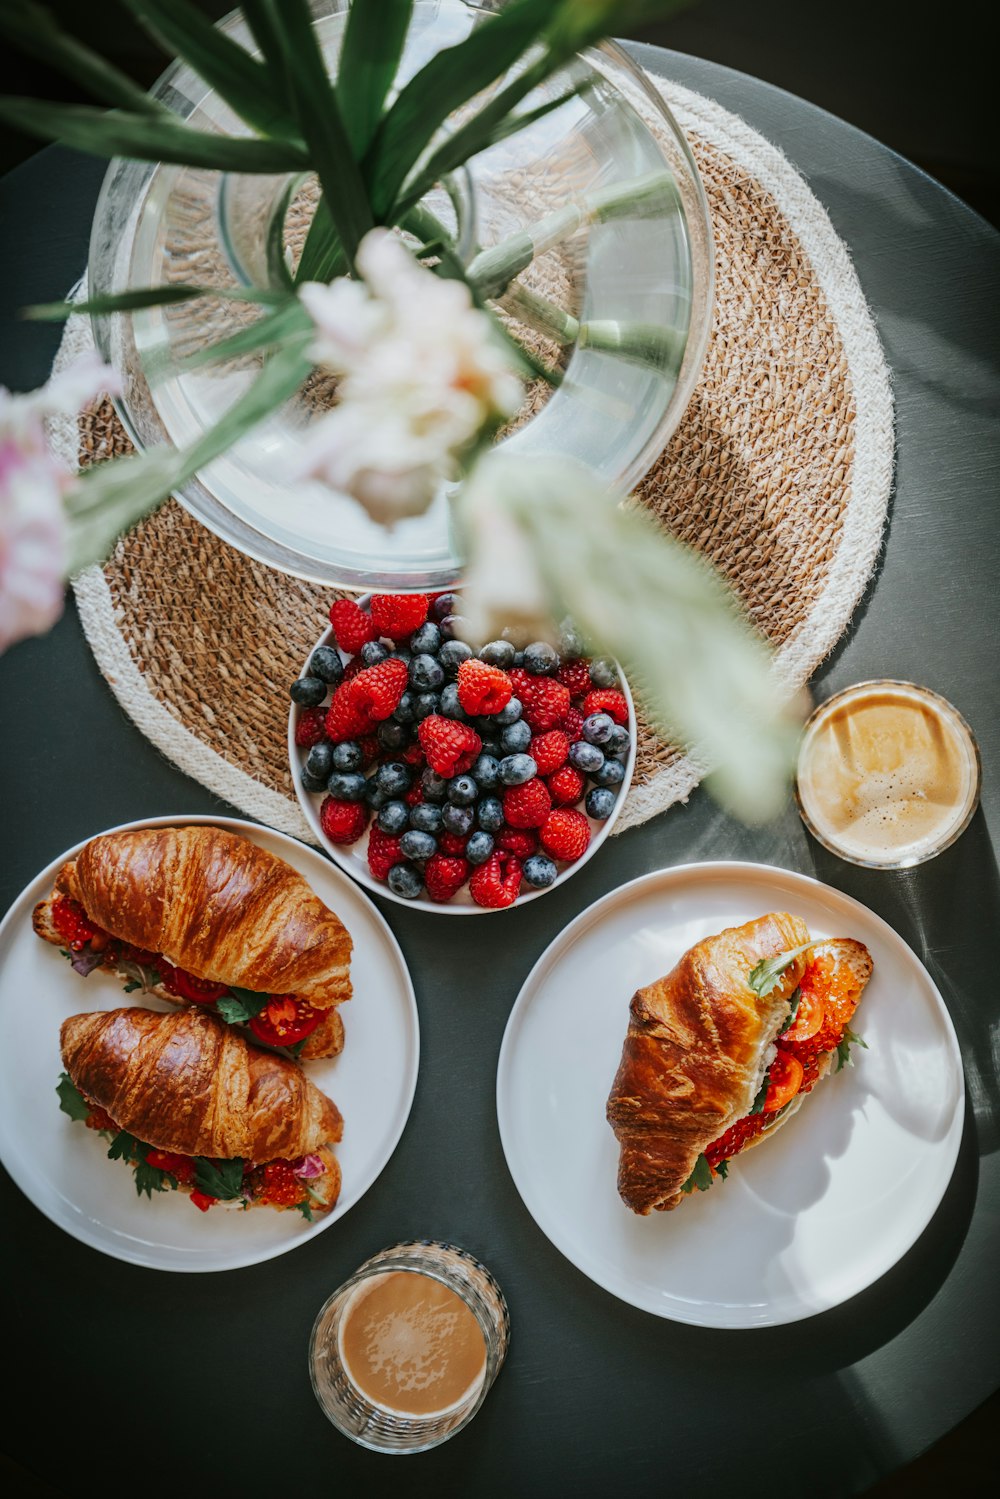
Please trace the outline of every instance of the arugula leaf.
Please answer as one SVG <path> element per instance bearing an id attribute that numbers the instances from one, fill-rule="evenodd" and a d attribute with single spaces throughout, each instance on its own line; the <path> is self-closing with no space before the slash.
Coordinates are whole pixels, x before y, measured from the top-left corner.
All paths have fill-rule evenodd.
<path id="1" fill-rule="evenodd" d="M 220 1200 L 232 1200 L 243 1196 L 243 1173 L 244 1161 L 240 1158 L 213 1160 L 195 1156 L 195 1185 L 201 1192 Z"/>
<path id="2" fill-rule="evenodd" d="M 91 1112 L 89 1105 L 72 1082 L 68 1074 L 63 1072 L 60 1076 L 56 1091 L 60 1101 L 60 1109 L 75 1121 L 85 1121 Z"/>
<path id="3" fill-rule="evenodd" d="M 686 1183 L 681 1188 L 682 1192 L 689 1193 L 696 1188 L 701 1191 L 707 1190 L 712 1184 L 713 1180 L 712 1170 L 703 1152 L 698 1157 L 694 1168 Z"/>
<path id="4" fill-rule="evenodd" d="M 314 1221 L 314 1215 L 309 1200 L 307 1199 L 294 1205 L 299 1210 L 306 1221 L 310 1223 Z"/>
<path id="5" fill-rule="evenodd" d="M 850 1046 L 854 1044 L 859 1045 L 864 1049 L 869 1049 L 867 1044 L 861 1036 L 851 1030 L 849 1026 L 844 1029 L 843 1035 L 836 1049 L 838 1060 L 836 1069 L 837 1073 L 846 1065 L 854 1065 L 850 1054 Z"/>
<path id="6" fill-rule="evenodd" d="M 790 998 L 790 1011 L 788 1017 L 778 1033 L 780 1035 L 784 1034 L 791 1026 L 793 1023 L 802 998 L 801 988 L 797 987 Z"/>
<path id="7" fill-rule="evenodd" d="M 750 1116 L 762 1112 L 768 1089 L 770 1078 L 769 1068 L 765 1073 L 762 1083 L 754 1099 L 754 1101 L 749 1111 Z"/>
<path id="8" fill-rule="evenodd" d="M 216 1006 L 218 1012 L 229 1024 L 243 1024 L 263 1009 L 270 995 L 233 986 L 227 994 L 220 997 Z"/>
<path id="9" fill-rule="evenodd" d="M 724 1180 L 728 1178 L 728 1170 L 729 1164 L 728 1160 L 721 1160 L 715 1168 L 716 1174 Z"/>
<path id="10" fill-rule="evenodd" d="M 811 941 L 768 959 L 761 959 L 750 972 L 748 979 L 749 985 L 760 997 L 764 997 L 774 989 L 783 975 L 798 956 L 818 944 Z"/>

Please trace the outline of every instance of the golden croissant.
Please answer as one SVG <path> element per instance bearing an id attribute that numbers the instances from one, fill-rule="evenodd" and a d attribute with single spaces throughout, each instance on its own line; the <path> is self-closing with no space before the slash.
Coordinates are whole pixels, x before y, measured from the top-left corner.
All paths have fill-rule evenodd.
<path id="1" fill-rule="evenodd" d="M 136 1007 L 73 1015 L 62 1023 L 59 1046 L 67 1076 L 59 1086 L 63 1107 L 116 1142 L 111 1151 L 132 1162 L 139 1192 L 176 1185 L 194 1193 L 200 1207 L 224 1196 L 248 1205 L 263 1204 L 304 1209 L 308 1217 L 331 1210 L 340 1188 L 340 1168 L 330 1147 L 342 1138 L 341 1113 L 292 1060 L 251 1044 L 242 1033 L 195 1005 L 167 1014 Z"/>
<path id="2" fill-rule="evenodd" d="M 227 1019 L 248 1023 L 259 1040 L 278 1047 L 302 1043 L 298 1054 L 305 1058 L 335 1055 L 343 1046 L 343 1027 L 336 1007 L 351 997 L 352 938 L 339 918 L 319 900 L 303 877 L 286 862 L 248 839 L 216 826 L 195 825 L 129 830 L 97 836 L 60 869 L 51 895 L 36 906 L 32 921 L 38 935 L 68 951 L 78 972 L 102 966 L 171 1003 L 212 1005 Z"/>
<path id="3" fill-rule="evenodd" d="M 803 920 L 779 911 L 702 940 L 686 952 L 669 974 L 634 994 L 620 1063 L 606 1104 L 606 1116 L 620 1145 L 618 1189 L 625 1204 L 638 1214 L 675 1208 L 694 1188 L 707 1189 L 735 1155 L 766 1138 L 787 1121 L 835 1061 L 842 1066 L 854 1036 L 848 1025 L 874 966 L 865 945 L 849 937 L 813 942 Z"/>

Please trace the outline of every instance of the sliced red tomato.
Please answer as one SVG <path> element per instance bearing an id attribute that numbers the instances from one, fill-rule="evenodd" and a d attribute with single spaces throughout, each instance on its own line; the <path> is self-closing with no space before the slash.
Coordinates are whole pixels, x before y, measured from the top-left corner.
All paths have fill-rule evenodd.
<path id="1" fill-rule="evenodd" d="M 254 1034 L 267 1045 L 285 1047 L 292 1045 L 310 1035 L 319 1025 L 323 1012 L 302 999 L 292 995 L 272 996 L 261 1010 L 248 1021 L 249 1025 Z"/>
<path id="2" fill-rule="evenodd" d="M 803 1066 L 794 1056 L 779 1050 L 769 1068 L 769 1084 L 763 1107 L 763 1113 L 773 1113 L 785 1106 L 795 1097 L 803 1080 L 804 1074 Z"/>
<path id="3" fill-rule="evenodd" d="M 792 1024 L 782 1033 L 781 1040 L 794 1043 L 806 1041 L 815 1035 L 824 1023 L 825 1009 L 822 1001 L 814 992 L 803 990 L 799 1002 Z"/>
<path id="4" fill-rule="evenodd" d="M 164 985 L 170 993 L 193 1003 L 212 1004 L 228 991 L 228 985 L 202 979 L 181 968 L 169 964 L 166 960 L 160 959 L 157 964 Z"/>

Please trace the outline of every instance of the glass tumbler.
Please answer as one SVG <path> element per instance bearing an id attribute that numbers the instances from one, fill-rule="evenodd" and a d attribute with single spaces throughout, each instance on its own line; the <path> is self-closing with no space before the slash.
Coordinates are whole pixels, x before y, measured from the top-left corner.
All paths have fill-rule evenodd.
<path id="1" fill-rule="evenodd" d="M 502 1292 L 490 1271 L 469 1253 L 450 1242 L 411 1239 L 384 1249 L 363 1263 L 323 1304 L 312 1327 L 308 1356 L 312 1387 L 322 1409 L 335 1428 L 360 1445 L 382 1453 L 415 1453 L 435 1447 L 465 1427 L 481 1407 L 506 1357 L 510 1329 L 509 1312 Z M 461 1380 L 465 1388 L 449 1394 L 444 1380 L 440 1397 L 434 1398 L 434 1370 L 448 1361 L 450 1346 L 464 1336 L 463 1353 L 475 1349 L 477 1366 Z M 428 1284 L 400 1284 L 398 1276 L 423 1277 Z M 431 1310 L 414 1307 L 426 1291 Z M 477 1329 L 484 1345 L 479 1359 Z"/>

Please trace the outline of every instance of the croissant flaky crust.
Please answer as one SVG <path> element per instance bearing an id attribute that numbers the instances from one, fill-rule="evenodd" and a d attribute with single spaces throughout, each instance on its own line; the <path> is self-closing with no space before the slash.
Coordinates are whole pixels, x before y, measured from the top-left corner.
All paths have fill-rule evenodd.
<path id="1" fill-rule="evenodd" d="M 303 877 L 287 863 L 244 837 L 214 826 L 195 825 L 122 831 L 93 838 L 57 875 L 56 889 L 79 901 L 89 918 L 116 938 L 158 954 L 198 977 L 263 993 L 293 994 L 322 1009 L 350 999 L 352 939 L 340 919 L 319 900 Z"/>
<path id="2" fill-rule="evenodd" d="M 340 1140 L 343 1126 L 340 1112 L 293 1061 L 251 1045 L 244 1036 L 204 1010 L 194 1007 L 164 1014 L 135 1006 L 70 1016 L 61 1026 L 60 1043 L 64 1067 L 79 1091 L 106 1111 L 119 1127 L 159 1150 L 218 1159 L 241 1158 L 259 1163 L 280 1159 L 293 1160 Z"/>
<path id="3" fill-rule="evenodd" d="M 668 975 L 634 994 L 630 1004 L 630 1021 L 619 1066 L 607 1101 L 606 1114 L 620 1145 L 618 1189 L 623 1201 L 637 1214 L 676 1207 L 701 1151 L 751 1109 L 766 1068 L 766 1051 L 789 1012 L 789 999 L 806 967 L 806 954 L 796 959 L 771 991 L 763 998 L 749 985 L 749 973 L 760 960 L 776 956 L 810 941 L 804 921 L 787 913 L 773 913 L 705 939 L 687 951 Z"/>

